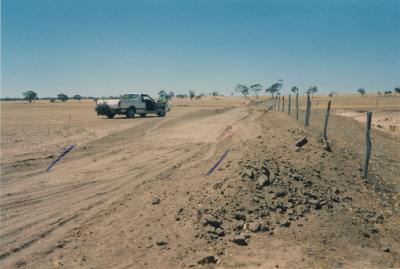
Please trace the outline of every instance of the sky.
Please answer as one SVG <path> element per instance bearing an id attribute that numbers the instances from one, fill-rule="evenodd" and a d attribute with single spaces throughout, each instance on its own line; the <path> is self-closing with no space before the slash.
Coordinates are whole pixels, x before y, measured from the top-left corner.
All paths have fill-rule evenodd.
<path id="1" fill-rule="evenodd" d="M 310 85 L 316 85 L 323 94 L 330 91 L 345 92 L 354 92 L 359 88 L 365 88 L 369 92 L 388 90 L 400 85 L 400 0 L 394 0 L 192 0 L 135 0 L 1 0 L 1 97 L 21 97 L 22 91 L 35 90 L 40 97 L 54 96 L 62 92 L 69 95 L 104 96 L 133 92 L 142 92 L 154 95 L 161 90 L 172 90 L 176 93 L 186 93 L 191 89 L 197 93 L 217 91 L 226 95 L 230 94 L 238 83 L 249 85 L 259 83 L 266 87 L 283 78 L 283 93 L 289 93 L 290 88 L 296 84 L 303 93 Z"/>

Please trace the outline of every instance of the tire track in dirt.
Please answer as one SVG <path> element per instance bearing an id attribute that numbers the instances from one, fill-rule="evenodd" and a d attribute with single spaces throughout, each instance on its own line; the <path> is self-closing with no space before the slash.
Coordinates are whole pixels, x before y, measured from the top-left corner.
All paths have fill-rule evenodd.
<path id="1" fill-rule="evenodd" d="M 17 227 L 11 231 L 1 235 L 0 239 L 3 241 L 7 238 L 15 234 L 22 235 L 24 230 L 30 233 L 33 230 L 39 230 L 45 228 L 49 222 L 60 217 L 59 211 L 62 209 L 58 207 L 51 209 L 49 206 L 49 201 L 55 204 L 60 205 L 73 201 L 70 205 L 71 207 L 80 209 L 82 205 L 100 205 L 104 203 L 104 202 L 99 203 L 98 198 L 99 195 L 89 195 L 92 193 L 102 193 L 102 201 L 110 201 L 116 193 L 120 193 L 124 188 L 129 187 L 132 178 L 143 174 L 145 173 L 138 173 L 133 175 L 129 173 L 131 175 L 125 179 L 123 174 L 120 180 L 104 182 L 95 182 L 95 187 L 93 184 L 89 185 L 85 188 L 74 188 L 67 191 L 65 188 L 54 193 L 48 193 L 45 195 L 45 199 L 41 199 L 34 204 L 30 201 L 26 201 L 26 207 L 24 211 L 20 212 L 21 218 L 33 217 L 37 218 L 45 215 L 37 221 L 20 227 L 16 224 L 20 223 L 21 219 L 16 219 L 9 227 Z M 161 171 L 169 167 L 169 164 L 162 165 L 161 162 L 156 162 Z M 173 159 L 181 155 L 181 152 L 176 152 L 175 156 L 171 155 Z M 30 216 L 29 212 L 35 212 L 35 216 Z M 76 197 L 84 197 L 75 202 Z M 19 204 L 16 208 L 19 208 L 24 205 Z M 18 249 L 22 249 L 25 247 L 15 247 Z M 97 213 L 91 213 L 88 215 L 94 215 Z M 142 167 L 148 170 L 149 167 Z M 36 205 L 42 201 L 43 201 L 40 205 Z M 64 193 L 60 196 L 63 191 Z M 88 210 L 83 210 L 84 212 Z"/>
<path id="2" fill-rule="evenodd" d="M 189 160 L 198 160 L 198 156 L 210 148 L 210 142 L 196 144 L 185 142 L 180 147 L 176 145 L 164 145 L 146 155 L 140 155 L 133 164 L 127 160 L 120 162 L 115 160 L 122 154 L 126 156 L 140 152 L 146 152 L 146 144 L 141 146 L 146 132 L 151 140 L 166 136 L 132 128 L 127 130 L 123 130 L 114 135 L 128 143 L 122 147 L 121 141 L 113 137 L 105 137 L 83 146 L 90 148 L 65 159 L 62 164 L 52 172 L 35 175 L 28 184 L 32 186 L 39 182 L 48 182 L 41 187 L 37 187 L 30 191 L 30 186 L 24 186 L 25 191 L 14 192 L 2 197 L 1 211 L 3 221 L 0 236 L 3 243 L 0 249 L 0 260 L 15 261 L 15 254 L 20 253 L 24 256 L 37 255 L 32 252 L 39 239 L 48 241 L 50 245 L 55 243 L 57 239 L 64 238 L 67 232 L 75 227 L 112 212 L 121 204 L 129 198 L 130 190 L 142 182 L 156 179 L 160 177 L 167 177 L 172 174 Z M 71 185 L 71 179 L 79 177 L 92 166 L 101 168 L 94 181 L 89 178 L 90 173 L 84 176 L 90 179 L 85 179 Z M 8 190 L 11 186 L 17 189 L 25 182 L 9 180 Z M 92 162 L 93 158 L 100 158 L 109 156 L 93 165 Z M 179 122 L 175 122 L 169 129 L 179 127 Z M 143 123 L 148 128 L 154 125 L 154 121 L 150 123 Z M 115 144 L 123 149 L 118 152 L 115 148 Z M 210 117 L 208 115 L 199 118 Z M 155 153 L 159 157 L 154 157 Z M 155 172 L 154 167 L 158 167 Z"/>

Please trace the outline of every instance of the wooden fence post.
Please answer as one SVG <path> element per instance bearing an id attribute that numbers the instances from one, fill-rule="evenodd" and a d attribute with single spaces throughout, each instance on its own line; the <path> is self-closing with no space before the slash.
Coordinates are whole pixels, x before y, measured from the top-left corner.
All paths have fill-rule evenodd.
<path id="1" fill-rule="evenodd" d="M 289 98 L 288 101 L 288 114 L 290 117 L 291 113 L 291 95 L 289 95 L 288 98 Z"/>
<path id="2" fill-rule="evenodd" d="M 372 112 L 370 111 L 368 112 L 367 113 L 367 123 L 365 133 L 365 143 L 366 147 L 365 152 L 365 156 L 363 168 L 363 175 L 364 179 L 367 179 L 368 175 L 368 169 L 371 151 L 371 138 L 370 136 L 371 126 Z"/>
<path id="3" fill-rule="evenodd" d="M 280 95 L 278 98 L 278 111 L 280 111 Z"/>
<path id="4" fill-rule="evenodd" d="M 285 102 L 285 96 L 283 96 L 282 99 L 282 112 L 284 112 Z"/>
<path id="5" fill-rule="evenodd" d="M 329 100 L 328 103 L 327 108 L 325 112 L 324 119 L 323 132 L 322 137 L 324 146 L 324 150 L 325 149 L 329 151 L 331 150 L 328 142 L 327 135 L 327 129 L 329 117 L 331 104 L 331 100 Z"/>
<path id="6" fill-rule="evenodd" d="M 299 118 L 299 105 L 298 96 L 298 92 L 296 95 L 296 120 L 300 119 Z"/>
<path id="7" fill-rule="evenodd" d="M 272 110 L 276 109 L 275 108 L 275 98 L 276 97 L 272 96 Z"/>
<path id="8" fill-rule="evenodd" d="M 311 104 L 310 97 L 311 96 L 307 95 L 307 105 L 305 119 L 305 123 L 304 121 L 305 127 L 308 127 L 309 125 L 309 120 L 311 109 Z"/>
<path id="9" fill-rule="evenodd" d="M 270 110 L 273 110 L 274 102 L 274 97 L 271 97 L 270 102 Z"/>

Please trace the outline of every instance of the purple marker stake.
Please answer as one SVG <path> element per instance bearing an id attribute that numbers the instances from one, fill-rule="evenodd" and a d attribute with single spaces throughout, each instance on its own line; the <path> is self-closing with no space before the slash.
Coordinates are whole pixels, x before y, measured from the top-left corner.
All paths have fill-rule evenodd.
<path id="1" fill-rule="evenodd" d="M 212 167 L 205 175 L 206 176 L 210 176 L 217 167 L 227 155 L 229 151 L 229 149 L 227 149 L 224 153 L 219 159 Z"/>
<path id="2" fill-rule="evenodd" d="M 51 163 L 47 169 L 47 171 L 51 171 L 49 170 L 58 162 L 67 154 L 77 145 L 72 144 L 72 146 L 71 144 L 68 148 L 67 147 L 64 151 L 60 156 Z"/>

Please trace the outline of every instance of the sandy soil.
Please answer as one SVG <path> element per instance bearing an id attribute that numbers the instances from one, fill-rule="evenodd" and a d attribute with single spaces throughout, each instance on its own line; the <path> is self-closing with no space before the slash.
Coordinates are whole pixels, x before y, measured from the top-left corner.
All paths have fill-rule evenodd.
<path id="1" fill-rule="evenodd" d="M 312 109 L 321 110 L 327 109 L 326 108 L 328 100 L 332 101 L 331 110 L 332 108 L 332 113 L 343 116 L 352 118 L 360 122 L 365 123 L 366 121 L 366 111 L 373 111 L 372 123 L 372 127 L 385 131 L 396 136 L 400 136 L 400 95 L 384 96 L 372 95 L 362 96 L 354 94 L 341 94 L 335 97 L 319 96 L 312 97 Z M 306 106 L 306 98 L 303 96 L 300 97 L 300 105 L 303 110 Z"/>
<path id="2" fill-rule="evenodd" d="M 400 109 L 393 110 L 383 109 L 372 109 L 373 114 L 372 123 L 372 127 L 381 129 L 398 136 L 400 135 Z M 366 115 L 366 110 L 335 110 L 334 113 L 343 116 L 350 117 L 360 122 L 365 123 L 367 118 Z"/>
<path id="3" fill-rule="evenodd" d="M 103 119 L 95 115 L 92 102 L 62 104 L 2 104 L 1 111 L 1 226 L 0 265 L 4 268 L 179 268 L 197 266 L 224 268 L 333 268 L 369 268 L 400 267 L 400 253 L 399 138 L 374 129 L 370 179 L 364 182 L 359 171 L 362 149 L 363 125 L 350 118 L 332 115 L 328 134 L 333 152 L 324 151 L 319 141 L 322 114 L 318 111 L 312 114 L 311 126 L 307 128 L 285 113 L 266 111 L 263 104 L 251 104 L 238 99 L 220 99 L 196 106 L 181 100 L 165 118 L 160 117 Z M 49 172 L 45 172 L 47 165 L 58 156 L 62 148 L 76 142 L 77 147 Z M 204 175 L 228 148 L 230 152 L 210 177 Z M 305 136 L 310 141 L 300 149 L 293 145 Z"/>

